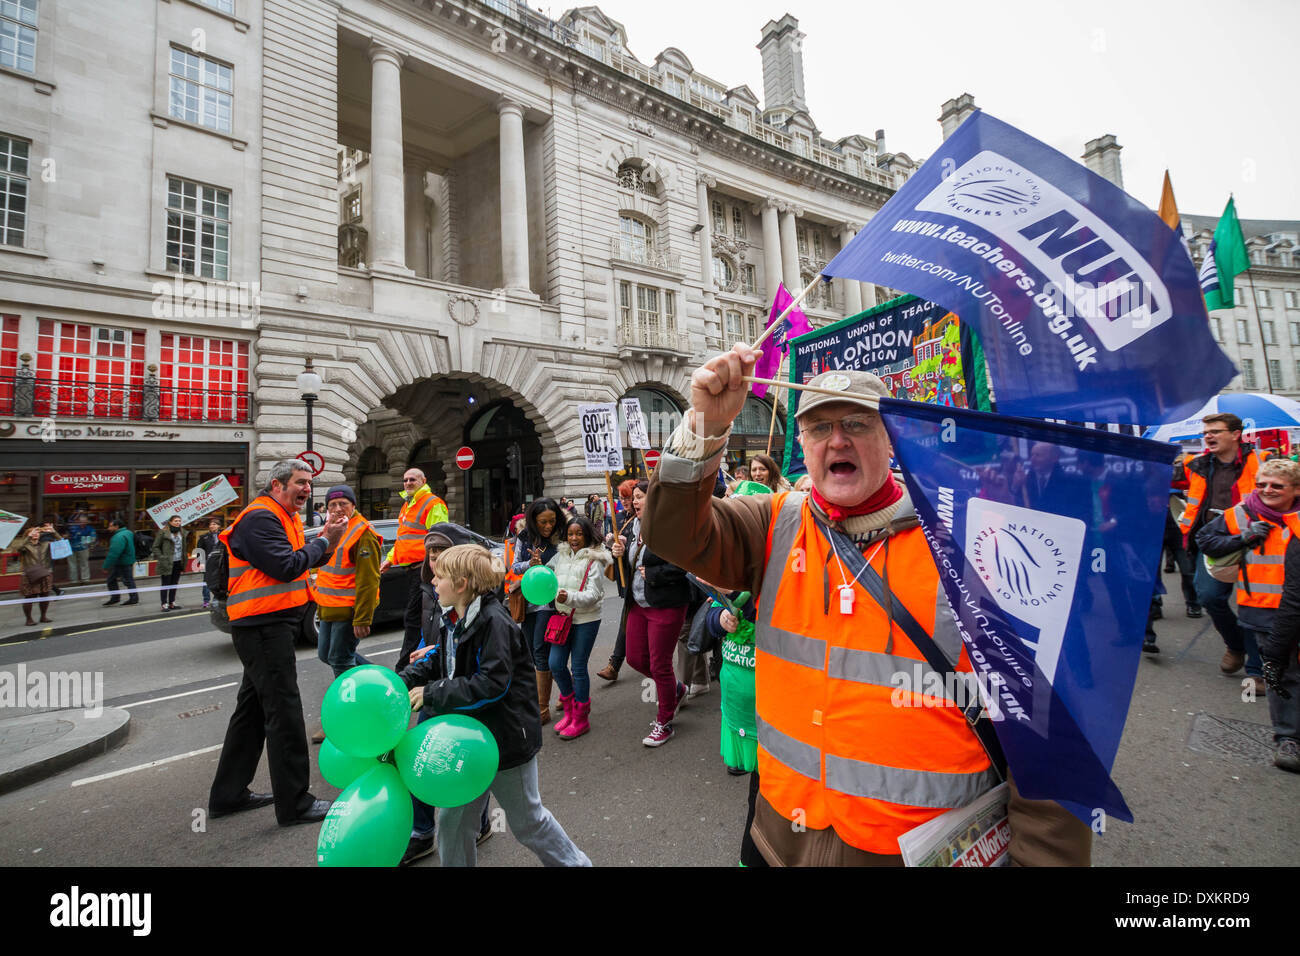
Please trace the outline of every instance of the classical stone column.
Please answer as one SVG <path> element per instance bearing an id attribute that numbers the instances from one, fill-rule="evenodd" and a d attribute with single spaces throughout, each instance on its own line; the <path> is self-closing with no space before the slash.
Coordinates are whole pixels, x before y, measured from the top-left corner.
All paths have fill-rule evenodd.
<path id="1" fill-rule="evenodd" d="M 523 105 L 504 96 L 497 103 L 500 120 L 500 189 L 503 286 L 511 290 L 529 291 L 529 261 L 523 123 Z"/>
<path id="2" fill-rule="evenodd" d="M 873 307 L 878 304 L 874 284 L 865 282 L 858 283 L 860 290 L 861 304 L 863 309 L 868 309 Z"/>
<path id="3" fill-rule="evenodd" d="M 840 288 L 840 300 L 844 306 L 844 313 L 846 317 L 852 316 L 863 310 L 861 295 L 860 284 L 857 280 L 839 278 L 835 280 Z M 848 246 L 856 234 L 857 227 L 856 223 L 844 223 L 839 226 L 838 235 L 842 249 Z"/>
<path id="4" fill-rule="evenodd" d="M 701 276 L 702 288 L 706 297 L 711 295 L 714 291 L 712 262 L 713 258 L 712 247 L 712 221 L 709 207 L 708 190 L 716 187 L 716 178 L 700 173 L 697 177 L 697 209 L 699 221 L 702 225 L 699 234 L 699 244 L 701 260 Z"/>
<path id="5" fill-rule="evenodd" d="M 420 277 L 430 278 L 429 233 L 427 198 L 425 194 L 426 174 L 423 163 L 409 161 L 405 167 L 404 187 L 405 191 L 405 247 L 407 267 Z"/>
<path id="6" fill-rule="evenodd" d="M 770 195 L 764 201 L 758 211 L 761 217 L 763 245 L 765 282 L 769 307 L 775 299 L 782 276 L 781 240 L 778 222 L 778 200 Z"/>
<path id="7" fill-rule="evenodd" d="M 803 287 L 800 271 L 796 229 L 797 214 L 802 211 L 790 204 L 785 204 L 780 211 L 780 235 L 781 271 L 787 289 L 795 296 Z"/>
<path id="8" fill-rule="evenodd" d="M 408 273 L 405 248 L 402 113 L 400 78 L 404 56 L 393 49 L 373 42 L 368 52 L 372 67 L 371 136 L 371 179 L 369 200 L 373 218 L 370 228 L 370 266 L 372 270 Z"/>

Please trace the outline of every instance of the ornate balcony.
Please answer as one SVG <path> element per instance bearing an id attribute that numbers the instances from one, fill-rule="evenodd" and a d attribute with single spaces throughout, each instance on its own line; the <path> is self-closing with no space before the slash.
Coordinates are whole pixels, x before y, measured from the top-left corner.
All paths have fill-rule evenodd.
<path id="1" fill-rule="evenodd" d="M 620 322 L 616 334 L 616 342 L 621 360 L 648 358 L 652 355 L 665 358 L 672 363 L 683 363 L 690 360 L 692 349 L 689 336 L 683 332 L 635 322 Z"/>
<path id="2" fill-rule="evenodd" d="M 182 424 L 250 424 L 254 417 L 252 392 L 208 389 L 180 388 L 146 380 L 143 384 L 119 385 L 80 380 L 43 379 L 20 372 L 0 377 L 0 416 L 23 418 L 83 418 Z"/>
<path id="3" fill-rule="evenodd" d="M 680 259 L 676 254 L 670 253 L 652 244 L 633 238 L 616 236 L 611 238 L 611 259 L 620 262 L 644 266 L 675 273 L 681 273 Z"/>

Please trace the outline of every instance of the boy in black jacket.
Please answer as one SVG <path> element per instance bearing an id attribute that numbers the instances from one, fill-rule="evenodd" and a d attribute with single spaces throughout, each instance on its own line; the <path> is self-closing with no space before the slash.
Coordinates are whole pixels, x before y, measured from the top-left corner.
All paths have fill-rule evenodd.
<path id="1" fill-rule="evenodd" d="M 400 675 L 410 688 L 412 707 L 422 707 L 427 716 L 461 712 L 480 720 L 494 736 L 499 749 L 499 769 L 487 793 L 463 807 L 442 808 L 437 836 L 442 866 L 474 866 L 480 816 L 491 794 L 495 795 L 515 836 L 547 866 L 590 866 L 590 860 L 574 844 L 540 800 L 536 755 L 541 746 L 541 723 L 530 649 L 525 647 L 522 633 L 496 595 L 506 572 L 502 563 L 478 545 L 458 545 L 441 553 L 433 581 L 441 607 L 453 609 L 445 615 L 442 637 L 421 663 L 430 681 L 423 687 L 413 685 L 424 675 L 409 668 Z"/>

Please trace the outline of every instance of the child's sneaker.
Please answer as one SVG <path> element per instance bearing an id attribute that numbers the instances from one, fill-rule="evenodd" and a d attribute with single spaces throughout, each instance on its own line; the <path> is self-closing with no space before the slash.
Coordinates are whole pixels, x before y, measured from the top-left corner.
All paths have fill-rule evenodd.
<path id="1" fill-rule="evenodd" d="M 210 601 L 204 601 L 202 605 L 203 609 L 209 609 L 210 605 Z"/>
<path id="2" fill-rule="evenodd" d="M 672 738 L 674 732 L 671 724 L 662 724 L 657 721 L 655 721 L 650 732 L 641 742 L 648 747 L 658 747 L 662 745 Z"/>

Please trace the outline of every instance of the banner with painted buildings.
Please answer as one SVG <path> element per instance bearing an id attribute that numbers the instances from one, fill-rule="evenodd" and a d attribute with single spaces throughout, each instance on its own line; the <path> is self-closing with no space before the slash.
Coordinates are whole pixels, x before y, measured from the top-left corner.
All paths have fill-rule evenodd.
<path id="1" fill-rule="evenodd" d="M 958 316 L 936 303 L 908 294 L 836 323 L 790 340 L 789 380 L 803 385 L 822 372 L 848 369 L 866 371 L 880 377 L 894 398 L 958 408 L 990 409 L 985 363 L 976 335 L 964 328 Z M 805 471 L 795 421 L 800 393 L 791 389 L 788 397 L 784 474 L 799 474 Z"/>

